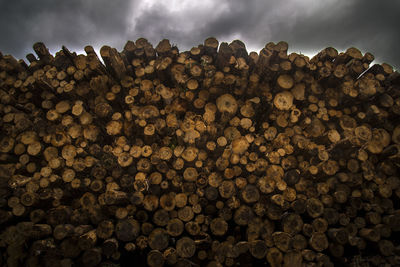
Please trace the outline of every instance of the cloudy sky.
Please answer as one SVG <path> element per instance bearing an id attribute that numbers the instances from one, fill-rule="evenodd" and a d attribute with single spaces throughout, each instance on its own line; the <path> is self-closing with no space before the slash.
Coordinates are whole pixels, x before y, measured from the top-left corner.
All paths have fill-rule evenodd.
<path id="1" fill-rule="evenodd" d="M 243 40 L 250 51 L 258 51 L 269 41 L 287 40 L 291 52 L 300 52 L 307 55 L 312 55 L 330 45 L 341 51 L 354 45 L 363 52 L 373 52 L 378 63 L 386 62 L 400 69 L 400 1 L 396 0 L 249 0 L 134 0 L 73 0 L 65 1 L 43 0 L 0 0 L 0 50 L 4 54 L 11 54 L 18 58 L 25 58 L 26 54 L 32 52 L 32 44 L 37 41 L 43 41 L 53 53 L 61 49 L 61 45 L 66 45 L 69 49 L 81 53 L 85 45 L 89 44 L 98 49 L 103 45 L 109 45 L 121 50 L 127 40 L 135 40 L 143 36 L 155 45 L 165 37 L 182 50 L 187 50 L 201 43 L 209 36 L 215 36 L 218 40 L 230 42 L 235 39 Z"/>

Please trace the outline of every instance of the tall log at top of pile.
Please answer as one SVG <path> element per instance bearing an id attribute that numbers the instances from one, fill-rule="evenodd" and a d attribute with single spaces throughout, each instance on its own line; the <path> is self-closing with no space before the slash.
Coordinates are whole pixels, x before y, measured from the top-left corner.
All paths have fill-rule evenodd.
<path id="1" fill-rule="evenodd" d="M 34 53 L 27 55 L 28 63 L 0 53 L 0 266 L 127 266 L 132 263 L 151 266 L 175 265 L 180 266 L 253 266 L 259 264 L 276 266 L 400 266 L 400 172 L 400 76 L 388 63 L 371 65 L 375 56 L 352 47 L 342 53 L 329 46 L 310 59 L 302 54 L 289 53 L 287 42 L 267 43 L 261 51 L 248 53 L 243 42 L 236 40 L 228 44 L 211 37 L 189 51 L 181 52 L 167 40 L 163 40 L 155 47 L 144 38 L 127 42 L 122 51 L 104 45 L 98 55 L 90 45 L 84 48 L 86 55 L 77 54 L 64 47 L 53 56 L 42 42 L 33 45 Z"/>

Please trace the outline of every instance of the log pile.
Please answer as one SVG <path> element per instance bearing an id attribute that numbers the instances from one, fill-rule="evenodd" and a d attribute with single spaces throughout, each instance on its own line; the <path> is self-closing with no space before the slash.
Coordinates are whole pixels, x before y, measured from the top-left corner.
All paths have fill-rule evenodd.
<path id="1" fill-rule="evenodd" d="M 352 48 L 340 53 L 330 46 L 311 58 L 297 53 L 288 54 L 288 43 L 269 43 L 258 53 L 248 53 L 244 44 L 237 39 L 229 44 L 211 37 L 189 51 L 181 52 L 166 39 L 154 47 L 144 38 L 127 42 L 122 52 L 108 46 L 101 47 L 100 58 L 91 46 L 85 47 L 86 55 L 78 55 L 64 47 L 53 56 L 42 42 L 33 46 L 36 55 L 27 54 L 28 63 L 0 53 L 0 266 L 118 266 L 135 261 L 140 265 L 215 266 L 253 265 L 290 266 L 400 266 L 400 171 L 400 75 L 387 64 L 369 66 L 375 56 Z"/>

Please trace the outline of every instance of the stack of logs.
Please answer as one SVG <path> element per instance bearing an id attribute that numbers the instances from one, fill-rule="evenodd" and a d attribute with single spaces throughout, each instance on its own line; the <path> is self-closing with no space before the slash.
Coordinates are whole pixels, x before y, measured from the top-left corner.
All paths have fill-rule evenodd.
<path id="1" fill-rule="evenodd" d="M 329 46 L 311 59 L 301 54 L 289 53 L 287 42 L 269 43 L 259 52 L 248 53 L 244 44 L 237 39 L 229 44 L 211 37 L 189 51 L 181 52 L 167 40 L 162 40 L 155 48 L 144 38 L 127 42 L 122 52 L 108 46 L 102 46 L 99 57 L 91 46 L 85 46 L 86 55 L 71 52 L 65 46 L 53 57 L 42 42 L 32 46 L 37 55 L 27 54 L 28 63 L 0 53 L 0 266 L 126 266 L 134 260 L 138 265 L 217 266 L 253 265 L 289 266 L 399 266 L 400 262 L 400 122 L 400 74 L 387 64 L 369 66 L 375 56 L 352 47 L 342 53 Z"/>

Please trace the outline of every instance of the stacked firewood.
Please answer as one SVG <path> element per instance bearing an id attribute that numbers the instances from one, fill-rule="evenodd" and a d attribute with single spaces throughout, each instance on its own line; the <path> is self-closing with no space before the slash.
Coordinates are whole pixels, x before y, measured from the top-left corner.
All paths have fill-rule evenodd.
<path id="1" fill-rule="evenodd" d="M 211 37 L 189 51 L 181 52 L 167 40 L 162 40 L 155 48 L 144 38 L 127 42 L 122 52 L 108 46 L 101 47 L 100 58 L 91 46 L 85 46 L 86 55 L 71 52 L 65 46 L 53 56 L 42 42 L 33 46 L 36 55 L 27 54 L 28 63 L 0 53 L 0 266 L 127 266 L 132 263 L 151 266 L 175 265 L 180 266 L 253 266 L 258 264 L 280 266 L 400 266 L 400 119 L 400 74 L 387 64 L 369 66 L 375 56 L 352 47 L 341 53 L 329 46 L 311 59 L 301 54 L 289 53 L 287 42 L 269 43 L 259 52 L 248 53 L 243 42 L 236 40 L 228 44 Z"/>

